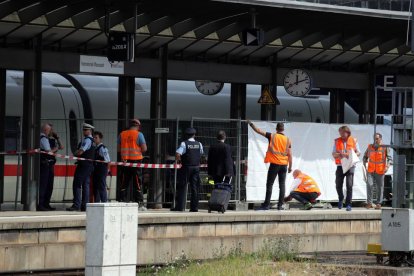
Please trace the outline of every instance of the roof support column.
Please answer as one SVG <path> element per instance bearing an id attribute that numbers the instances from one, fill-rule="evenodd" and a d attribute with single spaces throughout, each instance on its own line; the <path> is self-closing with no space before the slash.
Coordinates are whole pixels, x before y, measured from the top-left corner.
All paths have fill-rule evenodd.
<path id="1" fill-rule="evenodd" d="M 131 120 L 134 116 L 135 91 L 135 77 L 124 76 L 120 76 L 118 82 L 118 133 L 128 128 L 129 124 L 129 120 Z M 120 179 L 121 181 L 120 173 L 121 171 L 119 166 L 117 172 L 117 177 L 116 200 L 119 201 L 121 200 L 120 195 Z M 119 152 L 117 156 L 117 161 L 122 161 Z M 132 198 L 132 195 L 129 196 Z"/>
<path id="2" fill-rule="evenodd" d="M 159 128 L 164 124 L 163 119 L 166 119 L 167 111 L 167 105 L 168 61 L 168 44 L 159 49 L 158 56 L 161 62 L 161 77 L 151 79 L 151 105 L 150 109 L 151 119 L 153 120 L 152 129 Z M 152 175 L 151 184 L 149 188 L 148 201 L 153 203 L 149 207 L 157 209 L 162 208 L 163 190 L 163 184 L 165 181 L 164 176 L 159 169 L 154 170 Z M 153 163 L 159 164 L 163 163 L 163 155 L 167 152 L 166 141 L 163 142 L 163 134 L 157 133 L 153 130 L 151 139 L 152 143 L 150 146 L 151 152 L 151 159 Z"/>
<path id="3" fill-rule="evenodd" d="M 273 56 L 273 60 L 271 66 L 271 75 L 272 73 L 271 79 L 272 83 L 270 85 L 270 90 L 272 98 L 276 101 L 276 104 L 262 104 L 261 107 L 261 120 L 272 121 L 273 121 L 277 120 L 276 115 L 277 114 L 276 110 L 278 101 L 277 98 L 277 54 L 276 52 Z M 264 88 L 262 85 L 262 92 Z"/>
<path id="4" fill-rule="evenodd" d="M 34 39 L 35 59 L 35 70 L 31 71 L 28 70 L 24 71 L 23 106 L 23 131 L 22 135 L 23 147 L 26 150 L 38 148 L 40 141 L 40 126 L 41 104 L 42 74 L 42 36 L 40 35 Z M 23 171 L 22 174 L 22 188 L 21 201 L 24 206 L 24 210 L 31 211 L 36 210 L 38 189 L 39 183 L 40 158 L 39 154 L 24 154 L 22 158 Z"/>
<path id="5" fill-rule="evenodd" d="M 366 112 L 367 116 L 366 123 L 374 124 L 375 120 L 376 120 L 375 115 L 375 94 L 375 73 L 373 69 L 374 67 L 375 69 L 375 61 L 372 61 L 370 65 L 369 80 L 369 89 L 365 92 L 367 93 L 366 98 L 366 104 L 367 110 L 366 108 L 367 114 Z"/>
<path id="6" fill-rule="evenodd" d="M 344 96 L 344 91 L 340 90 L 339 89 L 335 90 L 332 89 L 330 93 L 330 123 L 343 123 L 344 121 L 344 103 L 345 105 Z"/>
<path id="7" fill-rule="evenodd" d="M 246 119 L 246 84 L 235 83 L 231 83 L 231 91 L 230 112 L 230 118 L 233 119 Z"/>
<path id="8" fill-rule="evenodd" d="M 5 149 L 5 130 L 6 102 L 6 70 L 4 69 L 0 69 L 0 152 L 3 152 Z M 0 204 L 4 202 L 4 155 L 0 155 Z"/>
<path id="9" fill-rule="evenodd" d="M 118 83 L 118 132 L 125 130 L 128 126 L 128 121 L 134 117 L 135 90 L 135 77 L 124 76 L 120 76 Z"/>

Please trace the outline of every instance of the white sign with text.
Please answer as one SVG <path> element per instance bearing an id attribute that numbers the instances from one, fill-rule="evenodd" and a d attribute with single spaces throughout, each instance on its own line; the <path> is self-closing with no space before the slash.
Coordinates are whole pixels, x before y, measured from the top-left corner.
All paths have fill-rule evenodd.
<path id="1" fill-rule="evenodd" d="M 80 67 L 79 71 L 81 72 L 88 73 L 92 73 L 115 74 L 120 75 L 124 74 L 124 62 L 109 62 L 107 58 L 108 57 L 98 56 L 94 56 L 80 55 Z"/>

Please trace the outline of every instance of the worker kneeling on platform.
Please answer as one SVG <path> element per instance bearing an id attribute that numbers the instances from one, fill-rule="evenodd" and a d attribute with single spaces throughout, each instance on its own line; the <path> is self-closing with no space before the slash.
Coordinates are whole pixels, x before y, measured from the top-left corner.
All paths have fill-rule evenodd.
<path id="1" fill-rule="evenodd" d="M 308 210 L 312 209 L 312 205 L 320 195 L 320 190 L 315 180 L 311 177 L 305 174 L 297 169 L 293 173 L 294 180 L 292 184 L 292 188 L 289 196 L 284 199 L 285 202 L 289 201 L 293 198 L 305 205 L 303 209 Z"/>

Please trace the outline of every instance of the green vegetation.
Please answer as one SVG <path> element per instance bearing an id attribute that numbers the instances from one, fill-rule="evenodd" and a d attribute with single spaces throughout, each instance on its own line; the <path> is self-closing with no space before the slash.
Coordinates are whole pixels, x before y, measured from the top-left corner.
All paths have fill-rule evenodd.
<path id="1" fill-rule="evenodd" d="M 171 275 L 188 275 L 207 276 L 211 275 L 218 276 L 261 275 L 293 276 L 300 275 L 318 275 L 353 276 L 364 275 L 359 268 L 352 269 L 330 266 L 324 266 L 313 262 L 300 260 L 298 254 L 298 240 L 290 237 L 287 238 L 269 239 L 265 241 L 262 248 L 256 253 L 247 254 L 242 252 L 242 245 L 238 244 L 228 250 L 223 247 L 219 248 L 214 255 L 214 259 L 207 261 L 199 261 L 189 260 L 184 253 L 171 263 L 164 266 L 155 266 L 141 269 L 138 274 L 141 275 L 158 275 L 162 276 Z"/>

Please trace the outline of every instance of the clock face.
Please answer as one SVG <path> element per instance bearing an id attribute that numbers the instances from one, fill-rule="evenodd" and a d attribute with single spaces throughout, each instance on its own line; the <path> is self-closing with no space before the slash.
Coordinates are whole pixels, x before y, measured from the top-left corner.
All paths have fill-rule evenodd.
<path id="1" fill-rule="evenodd" d="M 203 94 L 206 95 L 214 95 L 219 93 L 222 89 L 224 85 L 225 84 L 220 82 L 216 82 L 205 80 L 196 80 L 195 83 L 195 85 L 198 91 Z"/>
<path id="2" fill-rule="evenodd" d="M 286 90 L 290 95 L 298 97 L 304 96 L 309 93 L 312 88 L 312 80 L 310 75 L 306 71 L 299 69 L 293 69 L 286 74 L 284 78 L 284 86 Z"/>

